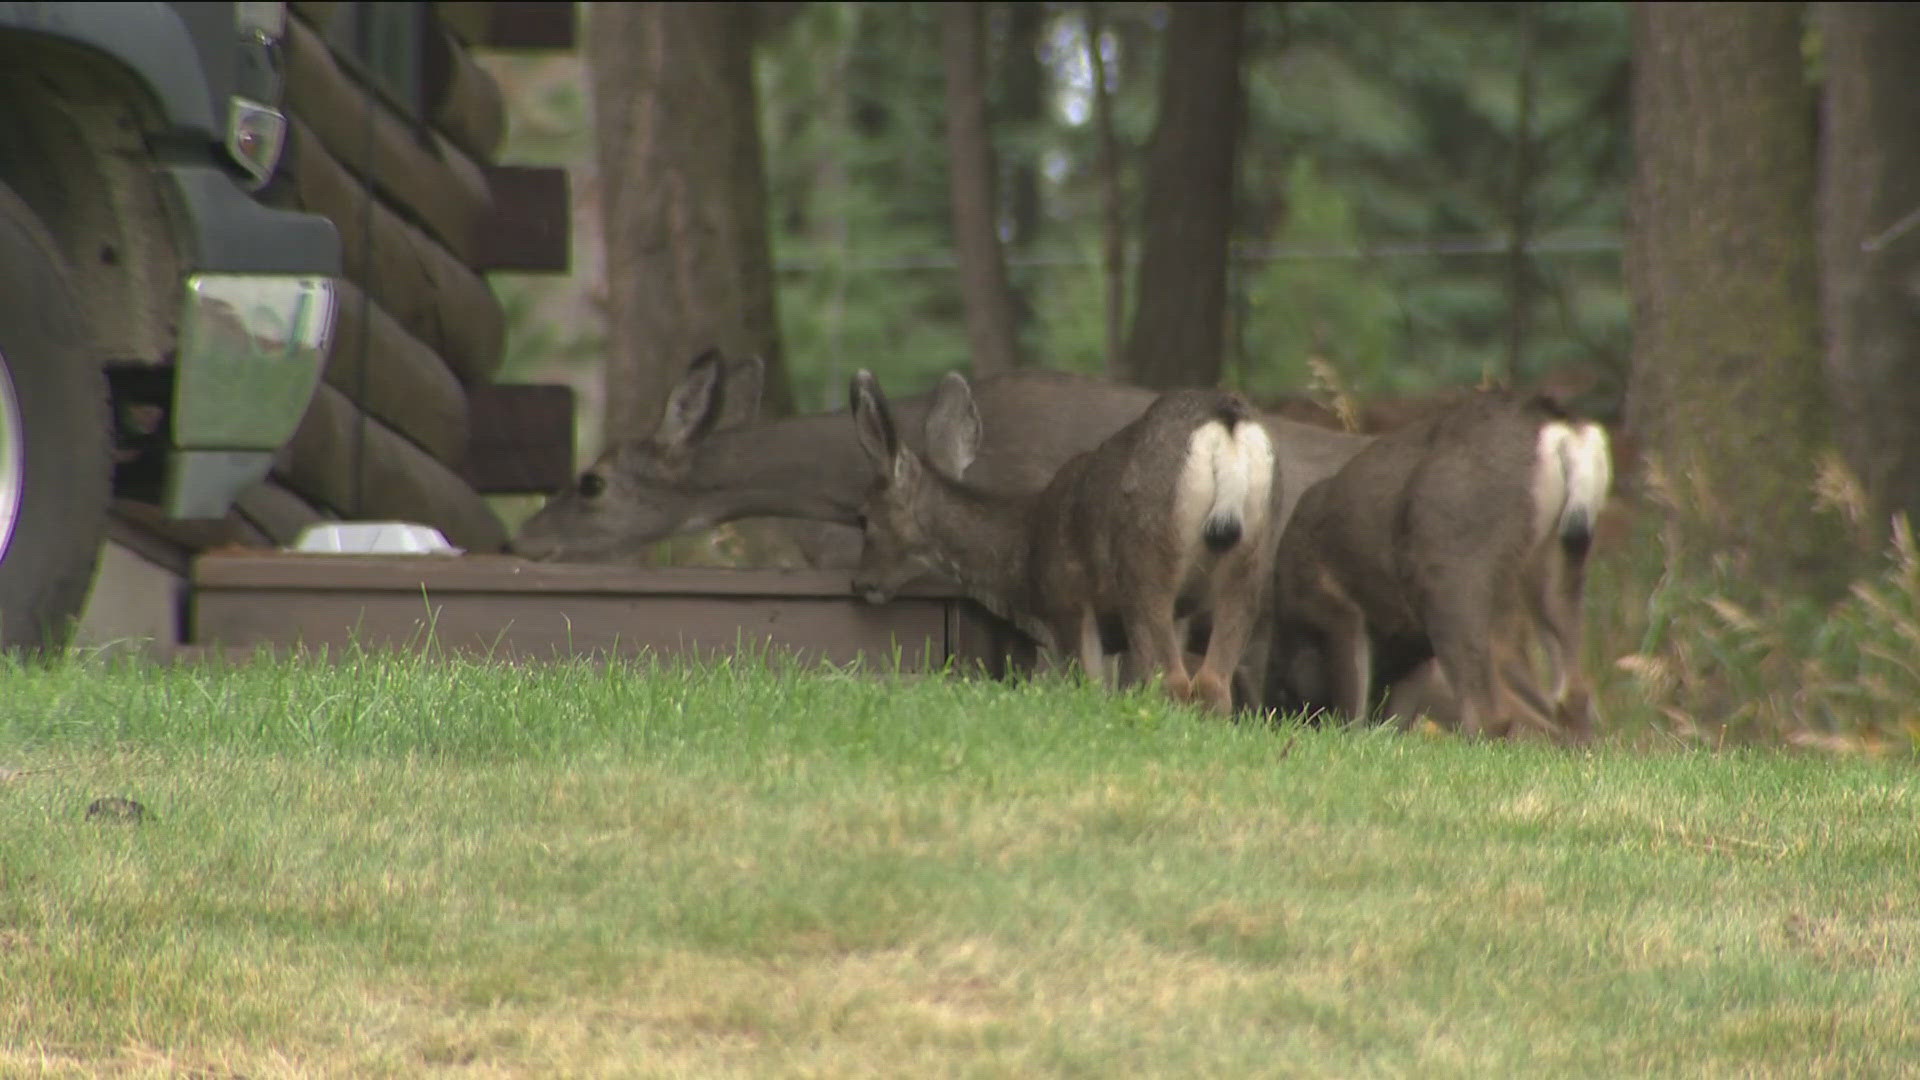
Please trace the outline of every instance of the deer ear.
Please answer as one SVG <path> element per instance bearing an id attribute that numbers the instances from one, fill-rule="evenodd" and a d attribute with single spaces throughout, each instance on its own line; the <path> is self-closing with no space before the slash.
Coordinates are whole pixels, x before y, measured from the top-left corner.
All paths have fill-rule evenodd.
<path id="1" fill-rule="evenodd" d="M 758 420 L 765 375 L 765 365 L 762 357 L 754 356 L 745 360 L 734 363 L 727 368 L 724 381 L 723 412 L 717 425 L 720 429 L 751 424 Z"/>
<path id="2" fill-rule="evenodd" d="M 957 372 L 949 372 L 937 387 L 925 423 L 925 437 L 929 460 L 935 470 L 952 479 L 959 479 L 977 456 L 981 435 L 981 420 L 967 381 Z"/>
<path id="3" fill-rule="evenodd" d="M 869 371 L 861 368 L 852 378 L 849 389 L 850 405 L 860 444 L 878 473 L 886 474 L 893 467 L 899 443 L 886 401 L 877 381 Z"/>
<path id="4" fill-rule="evenodd" d="M 901 444 L 896 450 L 892 459 L 890 477 L 891 484 L 899 491 L 911 491 L 919 479 L 922 464 L 918 456 L 910 449 Z"/>
<path id="5" fill-rule="evenodd" d="M 694 360 L 686 373 L 670 393 L 653 439 L 668 450 L 683 450 L 701 439 L 712 427 L 720 412 L 724 395 L 721 389 L 724 361 L 716 349 L 707 349 Z"/>

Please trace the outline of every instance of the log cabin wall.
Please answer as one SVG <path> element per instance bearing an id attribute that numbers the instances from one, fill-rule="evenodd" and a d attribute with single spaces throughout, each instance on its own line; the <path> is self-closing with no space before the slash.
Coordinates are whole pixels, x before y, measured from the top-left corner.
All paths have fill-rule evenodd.
<path id="1" fill-rule="evenodd" d="M 265 482 L 245 494 L 224 524 L 166 528 L 138 509 L 121 515 L 192 549 L 235 543 L 252 546 L 287 545 L 304 526 L 320 519 L 402 519 L 436 526 L 459 548 L 497 552 L 507 538 L 484 494 L 549 489 L 563 482 L 571 459 L 571 408 L 554 408 L 554 387 L 497 387 L 505 343 L 505 316 L 485 277 L 489 271 L 564 271 L 569 263 L 567 189 L 564 169 L 500 165 L 496 160 L 507 126 L 501 90 L 473 53 L 493 48 L 569 51 L 576 43 L 573 3 L 427 3 L 291 2 L 282 56 L 290 134 L 281 165 L 260 197 L 271 205 L 326 215 L 340 230 L 344 279 L 332 350 L 314 401 Z M 542 417 L 550 430 L 527 433 L 520 443 L 552 441 L 564 451 L 529 457 L 561 464 L 532 470 L 500 428 Z"/>

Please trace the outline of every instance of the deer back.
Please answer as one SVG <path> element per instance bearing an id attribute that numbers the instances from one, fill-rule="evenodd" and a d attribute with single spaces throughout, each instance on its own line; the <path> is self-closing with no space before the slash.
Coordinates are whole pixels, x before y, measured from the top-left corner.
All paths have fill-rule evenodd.
<path id="1" fill-rule="evenodd" d="M 1304 559 L 1328 564 L 1377 620 L 1392 612 L 1412 619 L 1409 594 L 1426 572 L 1465 560 L 1492 562 L 1517 560 L 1530 541 L 1534 526 L 1532 491 L 1539 429 L 1553 415 L 1541 404 L 1500 393 L 1476 393 L 1450 410 L 1380 436 L 1304 497 L 1282 539 L 1279 558 L 1283 575 Z"/>

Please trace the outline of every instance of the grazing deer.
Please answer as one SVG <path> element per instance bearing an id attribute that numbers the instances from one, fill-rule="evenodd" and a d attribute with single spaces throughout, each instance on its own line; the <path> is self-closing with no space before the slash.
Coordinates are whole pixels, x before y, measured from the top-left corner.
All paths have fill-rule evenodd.
<path id="1" fill-rule="evenodd" d="M 617 558 L 670 536 L 749 517 L 777 517 L 827 523 L 847 539 L 823 565 L 851 569 L 857 557 L 859 513 L 866 489 L 867 465 L 845 412 L 754 420 L 763 375 L 758 359 L 730 364 L 710 352 L 697 359 L 671 393 L 655 430 L 614 440 L 592 465 L 523 525 L 510 546 L 528 558 L 588 560 Z M 1024 369 L 979 380 L 971 392 L 987 436 L 965 478 L 991 489 L 1039 491 L 1072 456 L 1093 447 L 1141 414 L 1156 396 L 1150 390 L 1062 372 Z M 1301 485 L 1329 475 L 1371 439 L 1267 415 L 1263 417 L 1288 485 L 1276 497 L 1276 528 L 1284 524 Z M 906 442 L 919 450 L 932 395 L 922 394 L 892 402 Z"/>
<path id="2" fill-rule="evenodd" d="M 620 438 L 521 527 L 510 547 L 516 554 L 535 559 L 602 560 L 622 557 L 668 537 L 758 515 L 817 523 L 814 565 L 852 569 L 858 557 L 860 509 L 866 493 L 868 468 L 847 415 L 839 412 L 761 421 L 755 418 L 763 375 L 759 359 L 730 363 L 711 351 L 698 358 L 670 393 L 659 422 L 651 432 Z M 1091 448 L 1142 414 L 1155 395 L 1146 389 L 1060 372 L 1025 369 L 980 380 L 970 395 L 987 434 L 964 478 L 992 490 L 1039 491 L 1068 459 Z M 1339 469 L 1374 437 L 1342 432 L 1269 414 L 1262 417 L 1287 484 L 1276 485 L 1271 533 L 1278 536 L 1303 488 Z M 916 449 L 926 448 L 923 434 L 933 395 L 921 394 L 892 403 L 904 438 Z M 1244 674 L 1256 691 L 1264 687 L 1267 649 L 1249 650 Z"/>
<path id="3" fill-rule="evenodd" d="M 637 551 L 655 540 L 755 514 L 753 490 L 736 491 L 721 513 L 703 496 L 706 486 L 696 478 L 703 465 L 698 452 L 715 432 L 749 424 L 757 418 L 765 368 L 759 356 L 731 364 L 711 348 L 698 356 L 671 392 L 656 428 L 647 436 L 614 441 L 574 483 L 551 496 L 545 506 L 522 525 L 508 547 L 515 553 L 535 559 L 584 559 L 609 558 Z"/>
<path id="4" fill-rule="evenodd" d="M 1593 528 L 1611 482 L 1611 463 L 1606 432 L 1597 424 L 1574 421 L 1545 399 L 1477 394 L 1447 412 L 1377 438 L 1336 473 L 1304 493 L 1279 543 L 1274 564 L 1275 629 L 1268 700 L 1287 690 L 1353 717 L 1364 716 L 1374 689 L 1434 657 L 1457 709 L 1460 730 L 1470 736 L 1508 733 L 1516 713 L 1564 738 L 1584 740 L 1592 735 L 1588 691 L 1579 663 L 1584 567 Z M 1550 695 L 1540 695 L 1524 657 L 1523 617 L 1539 629 L 1554 685 Z M 1317 651 L 1325 665 L 1319 679 L 1302 668 L 1301 658 Z"/>
<path id="5" fill-rule="evenodd" d="M 1064 464 L 1044 488 L 998 492 L 960 479 L 981 449 L 981 421 L 965 379 L 950 373 L 943 381 L 926 424 L 927 456 L 906 446 L 876 379 L 862 369 L 850 384 L 854 429 L 870 463 L 870 488 L 863 507 L 865 547 L 852 587 L 870 602 L 882 602 L 924 569 L 946 574 L 983 605 L 1016 623 L 1057 654 L 1072 649 L 1090 678 L 1102 679 L 1106 653 L 1124 633 L 1123 678 L 1130 683 L 1162 671 L 1170 695 L 1230 712 L 1230 682 L 1260 613 L 1268 576 L 1275 465 L 1271 439 L 1244 398 L 1226 391 L 1182 390 L 1161 395 L 1135 420 Z M 1175 621 L 1183 602 L 1206 604 L 1213 623 L 1205 658 L 1190 676 Z"/>

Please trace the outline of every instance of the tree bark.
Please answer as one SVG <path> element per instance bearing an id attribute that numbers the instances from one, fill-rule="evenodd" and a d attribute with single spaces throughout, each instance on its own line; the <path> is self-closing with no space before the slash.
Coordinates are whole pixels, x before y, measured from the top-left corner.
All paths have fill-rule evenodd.
<path id="1" fill-rule="evenodd" d="M 1006 15 L 1005 47 L 1000 75 L 1004 105 L 997 118 L 1003 132 L 1011 129 L 1020 141 L 1001 169 L 1007 180 L 1003 201 L 1010 228 L 1008 246 L 1016 256 L 1031 250 L 1042 229 L 1042 192 L 1035 134 L 1044 128 L 1046 118 L 1045 99 L 1046 77 L 1040 54 L 1047 22 L 1045 4 L 1017 1 L 1001 5 Z M 1027 334 L 1034 323 L 1035 312 L 1032 298 L 1036 272 L 1016 266 L 1008 267 L 1015 336 Z"/>
<path id="2" fill-rule="evenodd" d="M 1509 311 L 1506 374 L 1508 385 L 1517 385 L 1527 354 L 1533 302 L 1533 270 L 1528 249 L 1534 229 L 1533 196 L 1537 167 L 1533 133 L 1537 76 L 1536 65 L 1537 12 L 1531 3 L 1522 3 L 1511 8 L 1517 21 L 1516 32 L 1519 38 L 1519 69 L 1516 75 L 1514 136 L 1507 210 L 1509 229 L 1506 274 Z"/>
<path id="3" fill-rule="evenodd" d="M 1669 486 L 1683 560 L 1695 565 L 1726 557 L 1738 578 L 1759 587 L 1828 594 L 1845 580 L 1837 518 L 1814 510 L 1815 458 L 1830 440 L 1818 335 L 1813 217 L 1814 157 L 1811 104 L 1800 53 L 1802 6 L 1792 3 L 1640 3 L 1632 11 L 1634 168 L 1626 265 L 1633 316 L 1633 356 L 1627 418 Z"/>
<path id="4" fill-rule="evenodd" d="M 1916 109 L 1912 80 L 1920 65 L 1920 9 L 1909 4 L 1846 3 L 1818 4 L 1817 15 L 1826 62 L 1819 197 L 1823 299 L 1828 371 L 1838 418 L 1836 434 L 1849 465 L 1864 484 L 1878 537 L 1892 513 L 1920 519 L 1920 362 L 1920 301 L 1914 288 L 1920 274 L 1920 166 L 1920 109 Z"/>
<path id="5" fill-rule="evenodd" d="M 715 346 L 733 358 L 758 354 L 767 361 L 764 407 L 773 414 L 791 411 L 791 390 L 779 344 L 756 92 L 752 73 L 753 5 L 745 3 L 634 3 L 591 5 L 586 43 L 602 189 L 601 206 L 607 240 L 608 338 L 606 432 L 645 432 L 658 418 L 669 390 L 699 351 Z"/>
<path id="6" fill-rule="evenodd" d="M 973 372 L 979 377 L 1005 371 L 1021 364 L 1012 302 L 994 195 L 994 154 L 986 122 L 984 64 L 984 26 L 982 6 L 974 1 L 945 4 L 942 11 L 952 220 Z"/>
<path id="7" fill-rule="evenodd" d="M 1086 4 L 1085 35 L 1092 89 L 1092 118 L 1097 146 L 1096 161 L 1101 217 L 1101 257 L 1104 311 L 1106 370 L 1110 377 L 1123 378 L 1122 355 L 1125 320 L 1125 218 L 1121 192 L 1120 159 L 1112 106 L 1112 92 L 1101 41 L 1106 35 L 1106 21 L 1102 3 L 1097 1 Z"/>
<path id="8" fill-rule="evenodd" d="M 1039 55 L 1045 23 L 1045 5 L 1017 1 L 1006 4 L 1006 43 L 1003 80 L 1005 111 L 1001 118 L 1023 134 L 1045 120 L 1044 97 L 1045 72 Z M 1035 241 L 1041 224 L 1041 197 L 1038 164 L 1034 152 L 1016 153 L 1007 169 L 1008 187 L 1005 199 L 1007 216 L 1011 223 L 1012 245 L 1018 249 Z"/>
<path id="9" fill-rule="evenodd" d="M 1225 345 L 1228 246 L 1232 227 L 1236 161 L 1244 107 L 1241 71 L 1245 15 L 1240 3 L 1195 3 L 1172 5 L 1166 38 L 1157 118 L 1147 165 L 1143 238 L 1133 317 L 1124 365 L 1131 380 L 1152 388 L 1213 385 L 1219 381 Z"/>

